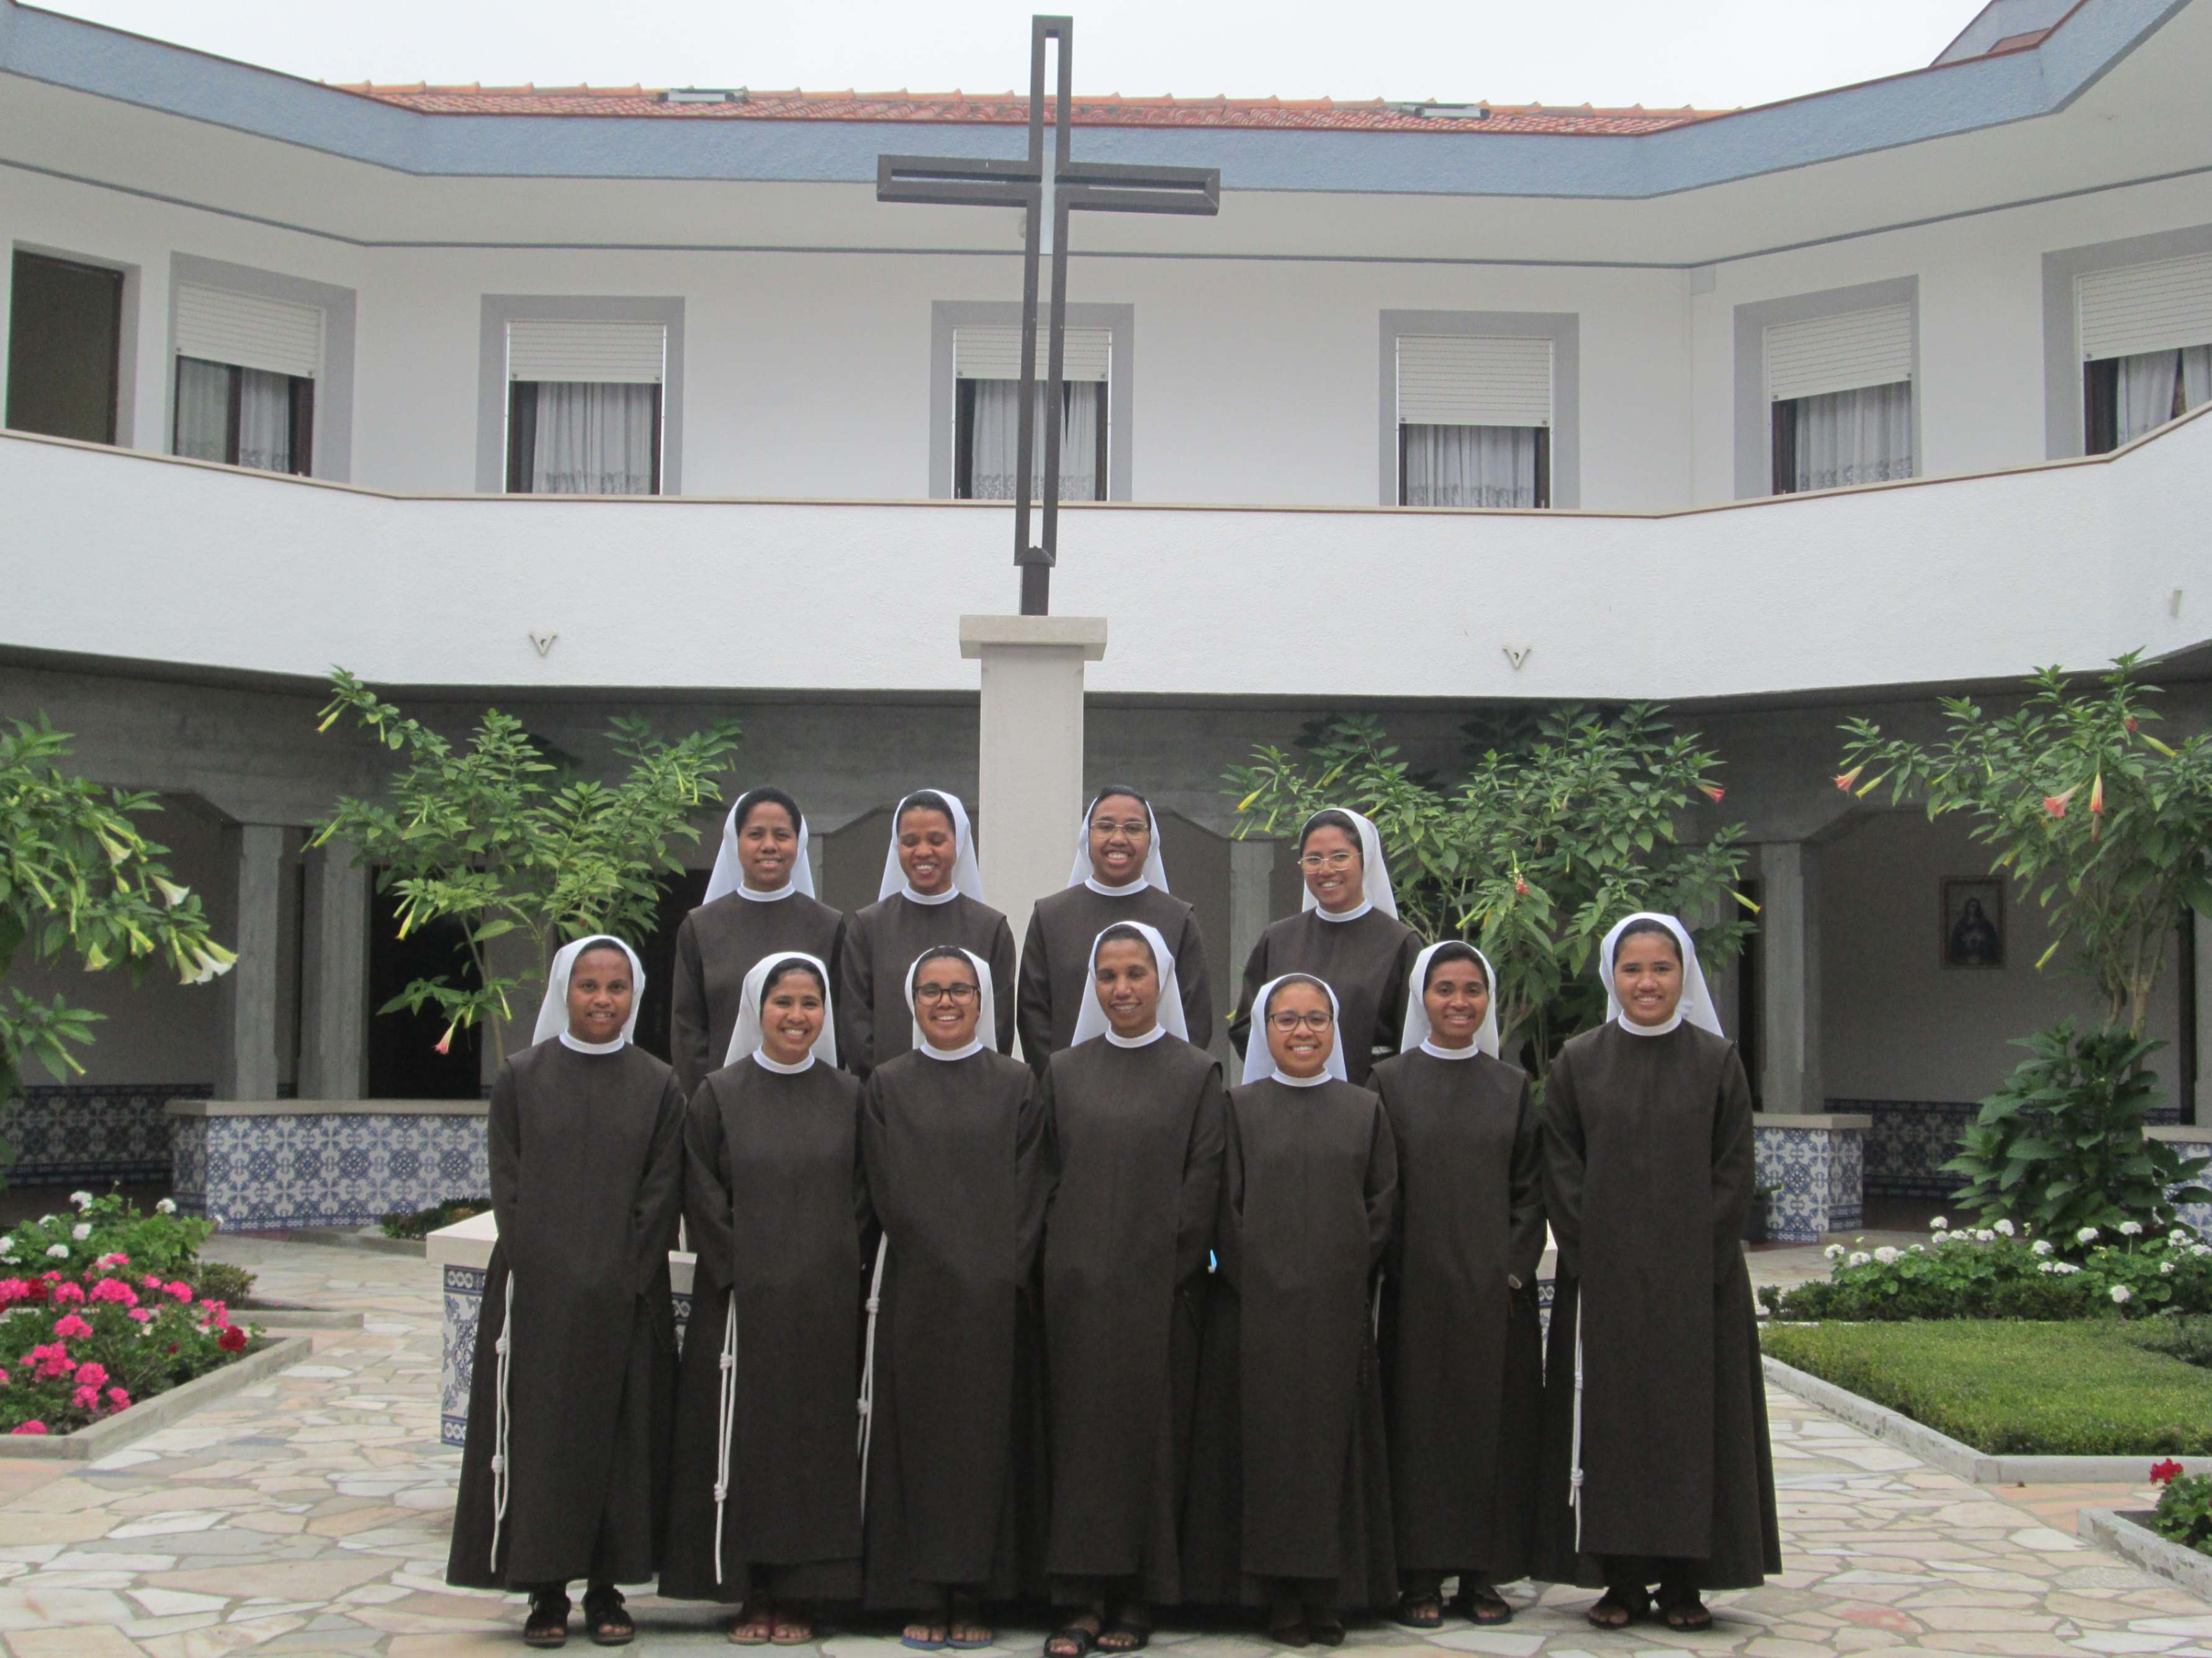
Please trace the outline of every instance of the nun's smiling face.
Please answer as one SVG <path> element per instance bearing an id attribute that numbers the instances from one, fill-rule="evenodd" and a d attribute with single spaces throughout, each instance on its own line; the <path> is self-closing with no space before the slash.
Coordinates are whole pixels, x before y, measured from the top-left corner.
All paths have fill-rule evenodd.
<path id="1" fill-rule="evenodd" d="M 1644 932 L 1629 935 L 1619 944 L 1613 972 L 1613 990 L 1626 1018 L 1641 1026 L 1661 1026 L 1674 1016 L 1684 991 L 1683 965 L 1675 941 L 1666 933 Z"/>
<path id="2" fill-rule="evenodd" d="M 965 1047 L 975 1037 L 981 1013 L 980 989 L 973 968 L 967 961 L 942 957 L 926 962 L 916 975 L 915 1011 L 926 1041 L 933 1048 L 945 1051 Z"/>
<path id="3" fill-rule="evenodd" d="M 1146 1035 L 1155 1025 L 1162 985 L 1149 948 L 1138 939 L 1115 938 L 1101 944 L 1095 952 L 1094 990 L 1115 1033 L 1127 1039 Z"/>
<path id="4" fill-rule="evenodd" d="M 1321 908 L 1334 914 L 1357 908 L 1364 898 L 1364 867 L 1361 852 L 1354 838 L 1335 824 L 1323 824 L 1307 835 L 1297 859 L 1305 884 Z"/>
<path id="5" fill-rule="evenodd" d="M 1141 877 L 1152 840 L 1149 815 L 1143 802 L 1126 795 L 1109 795 L 1101 798 L 1092 808 L 1089 822 L 1088 853 L 1095 878 L 1102 885 L 1121 887 Z"/>
<path id="6" fill-rule="evenodd" d="M 1321 1075 L 1336 1040 L 1331 999 L 1320 988 L 1310 983 L 1296 982 L 1279 987 L 1267 1005 L 1267 1045 L 1276 1067 L 1288 1076 L 1302 1078 Z"/>
<path id="7" fill-rule="evenodd" d="M 627 956 L 619 950 L 602 946 L 584 952 L 572 963 L 566 1002 L 570 1035 L 580 1042 L 601 1045 L 618 1039 L 629 1018 L 635 999 L 634 976 Z"/>
<path id="8" fill-rule="evenodd" d="M 1431 1027 L 1431 1039 L 1440 1048 L 1462 1050 L 1473 1043 L 1488 1011 L 1489 991 L 1479 963 L 1454 958 L 1432 967 L 1424 994 L 1424 1006 Z"/>
<path id="9" fill-rule="evenodd" d="M 897 826 L 898 858 L 906 880 L 917 893 L 933 896 L 950 890 L 953 884 L 957 847 L 955 828 L 947 814 L 933 808 L 914 807 L 901 814 Z"/>
<path id="10" fill-rule="evenodd" d="M 798 853 L 798 831 L 787 810 L 775 801 L 761 801 L 751 805 L 737 833 L 738 853 L 744 886 L 756 891 L 773 891 L 788 884 Z"/>
<path id="11" fill-rule="evenodd" d="M 764 994 L 761 1010 L 763 1048 L 769 1058 L 782 1065 L 799 1065 L 811 1053 L 825 1020 L 823 990 L 810 969 L 787 971 L 775 979 Z"/>

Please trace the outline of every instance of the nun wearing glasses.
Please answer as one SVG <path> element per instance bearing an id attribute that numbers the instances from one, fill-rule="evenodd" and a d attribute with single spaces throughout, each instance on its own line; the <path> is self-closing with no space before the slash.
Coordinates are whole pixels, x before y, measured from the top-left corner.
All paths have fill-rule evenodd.
<path id="1" fill-rule="evenodd" d="M 1444 1621 L 1444 1580 L 1458 1579 L 1450 1610 L 1476 1624 L 1504 1624 L 1513 1612 L 1495 1586 L 1527 1576 L 1534 1524 L 1543 1372 L 1535 1276 L 1545 1243 L 1540 1124 L 1526 1073 L 1501 1060 L 1491 963 L 1470 944 L 1449 941 L 1425 947 L 1415 963 L 1399 1054 L 1376 1066 L 1370 1081 L 1382 1100 L 1399 1153 L 1399 1201 L 1382 1285 L 1380 1336 L 1398 1561 L 1403 1585 L 1395 1619 L 1410 1628 L 1435 1629 Z"/>
<path id="2" fill-rule="evenodd" d="M 873 1224 L 859 1161 L 860 1082 L 838 1068 L 825 962 L 799 953 L 765 957 L 745 976 L 725 1067 L 710 1073 L 691 1101 L 686 1121 L 686 1222 L 697 1266 L 678 1397 L 675 1461 L 663 1596 L 743 1604 L 728 1635 L 736 1644 L 801 1645 L 816 1639 L 815 1608 L 860 1600 L 862 1512 L 856 1457 L 864 1262 Z"/>
<path id="3" fill-rule="evenodd" d="M 1547 1211 L 1558 1244 L 1557 1291 L 1549 1331 L 1538 1576 L 1605 1590 L 1586 1615 L 1598 1628 L 1620 1629 L 1654 1613 L 1673 1631 L 1710 1629 L 1704 1590 L 1754 1587 L 1780 1569 L 1778 1532 L 1754 1308 L 1740 1236 L 1755 1187 L 1752 1103 L 1738 1049 L 1724 1037 L 1689 933 L 1674 917 L 1640 912 L 1619 921 L 1604 939 L 1597 968 L 1609 1002 L 1607 1023 L 1568 1041 L 1548 1073 L 1545 1113 Z"/>
<path id="4" fill-rule="evenodd" d="M 1261 987 L 1286 974 L 1310 975 L 1330 987 L 1339 1004 L 1338 1050 L 1348 1082 L 1364 1087 L 1378 1045 L 1395 1047 L 1404 1011 L 1412 963 L 1420 947 L 1419 936 L 1400 920 L 1381 837 L 1373 823 L 1359 813 L 1333 808 L 1316 812 L 1301 826 L 1295 853 L 1305 889 L 1301 914 L 1273 922 L 1262 932 L 1245 966 L 1241 1001 L 1230 1027 L 1231 1042 L 1242 1052 L 1249 1048 L 1256 998 Z"/>
<path id="5" fill-rule="evenodd" d="M 1389 1238 L 1398 1187 L 1398 1157 L 1388 1118 L 1376 1095 L 1347 1082 L 1337 1039 L 1340 1015 L 1331 987 L 1310 975 L 1291 974 L 1261 988 L 1241 1086 L 1228 1090 L 1224 1175 L 1217 1237 L 1220 1262 L 1206 1334 L 1187 1528 L 1186 1595 L 1195 1600 L 1267 1607 L 1267 1638 L 1285 1647 L 1342 1644 L 1345 1611 L 1395 1605 L 1398 1597 L 1387 1450 L 1374 1341 L 1372 1273 Z"/>
<path id="6" fill-rule="evenodd" d="M 1040 900 L 1033 909 L 1020 957 L 1017 1025 L 1024 1055 L 1041 1078 L 1052 1054 L 1072 1045 L 1075 1026 L 1096 1002 L 1090 973 L 1093 945 L 1102 931 L 1118 924 L 1139 923 L 1152 928 L 1164 941 L 1177 980 L 1178 1036 L 1203 1049 L 1212 1042 L 1214 1021 L 1205 951 L 1192 905 L 1170 893 L 1156 815 L 1144 796 L 1126 785 L 1111 785 L 1099 793 L 1077 826 L 1075 859 L 1065 889 Z"/>
<path id="7" fill-rule="evenodd" d="M 679 1085 L 689 1100 L 706 1075 L 725 1063 L 744 986 L 755 964 L 769 955 L 808 954 L 826 964 L 833 984 L 842 953 L 845 920 L 839 912 L 817 901 L 809 853 L 806 820 L 793 798 L 776 787 L 761 787 L 741 794 L 726 817 L 721 842 L 702 903 L 684 918 L 678 931 L 671 1001 L 670 1053 Z"/>
<path id="8" fill-rule="evenodd" d="M 677 1353 L 668 1262 L 682 1203 L 684 1100 L 669 1067 L 632 1044 L 643 969 L 628 944 L 601 935 L 567 944 L 555 957 L 531 1046 L 501 1066 L 489 1108 L 490 1188 L 497 1229 L 476 1341 L 468 1427 L 447 1577 L 455 1586 L 528 1591 L 532 1598 L 523 1637 L 532 1646 L 560 1646 L 568 1637 L 570 1581 L 583 1579 L 585 1629 L 597 1644 L 623 1644 L 635 1632 L 617 1584 L 650 1581 L 659 1564 Z"/>

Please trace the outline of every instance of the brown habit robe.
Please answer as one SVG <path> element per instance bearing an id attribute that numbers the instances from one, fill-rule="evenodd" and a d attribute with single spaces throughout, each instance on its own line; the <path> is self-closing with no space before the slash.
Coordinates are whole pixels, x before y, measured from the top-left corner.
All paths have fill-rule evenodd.
<path id="1" fill-rule="evenodd" d="M 1091 995 L 1091 954 L 1098 934 L 1116 923 L 1139 922 L 1157 928 L 1174 957 L 1189 1042 L 1202 1050 L 1209 1046 L 1215 1024 L 1204 948 L 1192 905 L 1152 886 L 1125 896 L 1106 896 L 1079 883 L 1040 900 L 1034 908 L 1020 957 L 1017 1023 L 1024 1055 L 1041 1078 L 1051 1056 L 1069 1045 L 1084 999 Z"/>
<path id="2" fill-rule="evenodd" d="M 1042 1266 L 1052 1503 L 1047 1567 L 1055 1580 L 1078 1580 L 1064 1602 L 1089 1598 L 1088 1580 L 1134 1579 L 1133 1593 L 1153 1604 L 1180 1601 L 1180 1527 L 1200 1329 L 1199 1300 L 1215 1229 L 1224 1147 L 1224 1091 L 1218 1062 L 1191 1043 L 1166 1033 L 1143 1048 L 1121 1048 L 1103 1035 L 1054 1054 L 1042 1081 L 1046 1199 Z"/>
<path id="3" fill-rule="evenodd" d="M 1623 1581 L 1657 1579 L 1659 1560 L 1687 1561 L 1683 1577 L 1703 1589 L 1754 1587 L 1781 1565 L 1762 1372 L 1747 1268 L 1739 1239 L 1754 1187 L 1753 1105 L 1735 1045 L 1686 1023 L 1663 1035 L 1639 1036 L 1611 1023 L 1570 1040 L 1548 1073 L 1545 1119 L 1547 1207 L 1558 1248 L 1557 1291 L 1550 1328 L 1537 1576 L 1602 1588 L 1607 1555 L 1645 1563 Z M 1578 1554 L 1569 1504 L 1574 1333 L 1579 1321 L 1583 1351 L 1582 1453 L 1583 1512 Z"/>
<path id="4" fill-rule="evenodd" d="M 796 1075 L 770 1072 L 748 1056 L 707 1078 L 688 1110 L 685 1130 L 688 1237 L 698 1261 L 678 1389 L 669 1535 L 659 1591 L 669 1597 L 740 1601 L 750 1589 L 813 1601 L 860 1598 L 861 1533 L 855 1404 L 859 1397 L 864 1238 L 873 1229 L 859 1163 L 859 1081 L 819 1061 Z M 719 1465 L 723 1351 L 734 1291 L 738 1331 L 730 1455 L 726 1476 Z M 714 1554 L 714 1484 L 726 1477 L 720 1573 Z"/>
<path id="5" fill-rule="evenodd" d="M 836 986 L 847 920 L 839 912 L 799 891 L 773 901 L 757 901 L 734 891 L 692 910 L 678 926 L 672 993 L 670 1051 L 678 1084 L 689 1100 L 707 1075 L 722 1067 L 731 1042 L 744 978 L 757 963 L 769 955 L 811 954 L 824 963 Z"/>
<path id="6" fill-rule="evenodd" d="M 631 1044 L 607 1055 L 575 1053 L 554 1038 L 512 1056 L 496 1080 L 489 1109 L 490 1187 L 499 1235 L 488 1271 L 475 1345 L 469 1420 L 447 1577 L 455 1586 L 517 1589 L 580 1579 L 634 1583 L 651 1578 L 659 1563 L 677 1355 L 668 1267 L 681 1201 L 684 1102 L 667 1066 Z M 499 1418 L 498 1353 L 510 1278 L 514 1290 L 507 1399 L 509 1492 L 494 1566 L 494 1455 Z"/>
<path id="7" fill-rule="evenodd" d="M 1001 1600 L 1035 1582 L 1043 1515 L 1036 1498 L 1037 1385 L 1031 1284 L 1041 1214 L 1038 1154 L 1042 1116 L 1035 1079 L 1022 1062 L 986 1050 L 954 1061 L 909 1051 L 877 1067 L 863 1091 L 861 1159 L 887 1246 L 877 1329 L 865 1548 L 865 1601 L 871 1608 L 914 1610 L 934 1606 L 941 1585 Z"/>
<path id="8" fill-rule="evenodd" d="M 1394 1048 L 1402 1023 L 1411 969 L 1422 945 L 1418 933 L 1378 909 L 1344 923 L 1322 920 L 1316 909 L 1274 921 L 1264 932 L 1248 959 L 1238 1007 L 1230 1026 L 1231 1042 L 1240 1054 L 1245 1051 L 1251 1028 L 1253 999 L 1270 981 L 1287 974 L 1308 974 L 1330 986 L 1338 1005 L 1338 1038 L 1350 1084 L 1364 1087 L 1374 1060 L 1373 1048 L 1380 1041 Z"/>
<path id="9" fill-rule="evenodd" d="M 1278 1579 L 1298 1580 L 1307 1600 L 1348 1609 L 1395 1601 L 1397 1591 L 1386 1448 L 1368 1286 L 1389 1235 L 1397 1185 L 1397 1157 L 1388 1120 L 1375 1094 L 1334 1079 L 1306 1089 L 1269 1079 L 1228 1090 L 1224 1177 L 1217 1245 L 1220 1258 L 1206 1334 L 1186 1533 L 1186 1596 L 1201 1602 L 1266 1605 Z"/>
<path id="10" fill-rule="evenodd" d="M 1490 1583 L 1510 1582 L 1527 1575 L 1534 1516 L 1542 1369 L 1535 1276 L 1544 1245 L 1540 1124 L 1526 1073 L 1487 1054 L 1443 1060 L 1416 1048 L 1376 1065 L 1370 1079 L 1383 1102 L 1397 1149 L 1400 1181 L 1395 1222 L 1383 1272 L 1381 1342 L 1398 1565 L 1404 1573 L 1467 1574 Z"/>
<path id="11" fill-rule="evenodd" d="M 952 944 L 973 952 L 989 964 L 995 1010 L 995 1030 L 979 1030 L 977 1035 L 1003 1055 L 1012 1049 L 1014 1030 L 1014 983 L 1018 962 L 1011 931 L 1004 914 L 957 891 L 942 904 L 918 904 L 898 891 L 856 912 L 847 923 L 836 998 L 838 1048 L 842 1063 L 864 1078 L 872 1068 L 910 1050 L 911 1020 L 904 993 L 906 976 L 918 957 L 937 944 Z"/>

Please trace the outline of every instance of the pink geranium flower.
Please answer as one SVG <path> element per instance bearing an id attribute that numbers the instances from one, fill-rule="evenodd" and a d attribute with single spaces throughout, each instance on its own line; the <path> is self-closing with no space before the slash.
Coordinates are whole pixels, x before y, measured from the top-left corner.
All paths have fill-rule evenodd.
<path id="1" fill-rule="evenodd" d="M 28 1420 L 16 1426 L 12 1431 L 15 1435 L 46 1435 L 48 1430 L 45 1424 L 37 1420 Z"/>
<path id="2" fill-rule="evenodd" d="M 95 1303 L 104 1302 L 118 1303 L 129 1307 L 135 1307 L 139 1303 L 137 1293 L 119 1279 L 105 1278 L 94 1284 L 88 1299 Z"/>
<path id="3" fill-rule="evenodd" d="M 128 1316 L 134 1321 L 143 1324 L 149 1322 L 155 1315 L 152 1310 L 143 1307 L 129 1309 Z"/>
<path id="4" fill-rule="evenodd" d="M 166 1293 L 182 1302 L 189 1303 L 192 1298 L 191 1285 L 182 1282 L 173 1282 L 164 1286 Z"/>
<path id="5" fill-rule="evenodd" d="M 86 1300 L 85 1291 L 81 1285 L 68 1282 L 60 1282 L 52 1285 L 51 1300 L 57 1304 L 82 1304 Z"/>
<path id="6" fill-rule="evenodd" d="M 107 1383 L 110 1376 L 104 1366 L 95 1362 L 87 1362 L 78 1366 L 75 1379 L 80 1386 L 97 1388 Z"/>
<path id="7" fill-rule="evenodd" d="M 24 1280 L 18 1278 L 0 1279 L 0 1307 L 28 1297 L 31 1292 L 29 1284 Z"/>
<path id="8" fill-rule="evenodd" d="M 76 1388 L 72 1394 L 72 1402 L 77 1408 L 88 1411 L 97 1410 L 100 1400 L 99 1391 L 96 1388 L 87 1386 Z"/>
<path id="9" fill-rule="evenodd" d="M 93 1327 L 77 1314 L 69 1313 L 58 1319 L 53 1327 L 53 1332 L 56 1336 L 64 1339 L 82 1339 L 93 1335 Z"/>
<path id="10" fill-rule="evenodd" d="M 130 1265 L 130 1257 L 126 1254 L 118 1252 L 101 1257 L 97 1263 L 100 1267 L 110 1267 Z"/>
<path id="11" fill-rule="evenodd" d="M 129 1408 L 133 1401 L 125 1388 L 117 1386 L 109 1388 L 106 1391 L 106 1396 L 112 1410 L 118 1412 Z"/>

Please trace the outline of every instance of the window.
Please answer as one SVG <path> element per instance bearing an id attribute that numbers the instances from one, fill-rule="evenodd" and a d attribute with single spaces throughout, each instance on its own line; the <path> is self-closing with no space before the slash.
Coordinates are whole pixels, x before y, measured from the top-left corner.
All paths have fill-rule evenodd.
<path id="1" fill-rule="evenodd" d="M 515 319 L 507 325 L 507 406 L 505 486 L 509 493 L 598 495 L 656 495 L 661 492 L 663 389 L 667 359 L 667 328 L 660 323 Z"/>
<path id="2" fill-rule="evenodd" d="M 2212 400 L 2212 253 L 2084 273 L 2075 280 L 2078 335 L 2081 351 L 2085 453 L 2106 452 L 2140 437 L 2191 409 Z"/>
<path id="3" fill-rule="evenodd" d="M 185 282 L 177 288 L 173 452 L 180 456 L 306 477 L 312 472 L 316 380 L 321 371 L 324 319 L 319 308 Z"/>
<path id="4" fill-rule="evenodd" d="M 1899 305 L 1833 314 L 1765 328 L 1764 354 L 1771 410 L 1771 489 L 1777 494 L 1839 488 L 1911 477 L 1916 473 L 1912 386 L 1912 307 Z"/>
<path id="5" fill-rule="evenodd" d="M 954 329 L 955 409 L 953 493 L 957 499 L 1012 500 L 1017 491 L 1022 333 L 1018 326 L 963 325 Z M 1110 329 L 1068 327 L 1063 330 L 1063 388 L 1061 413 L 1060 500 L 1102 501 L 1109 498 L 1109 387 L 1112 355 Z M 1048 334 L 1042 327 L 1037 332 L 1036 368 L 1039 379 L 1031 471 L 1031 499 L 1042 500 L 1046 434 L 1043 379 L 1048 360 Z"/>
<path id="6" fill-rule="evenodd" d="M 5 424 L 19 430 L 105 444 L 117 441 L 124 276 L 120 271 L 17 250 L 13 261 Z"/>
<path id="7" fill-rule="evenodd" d="M 1468 507 L 1547 507 L 1551 503 L 1551 446 L 1553 342 L 1547 337 L 1398 335 L 1395 358 L 1399 505 Z"/>

